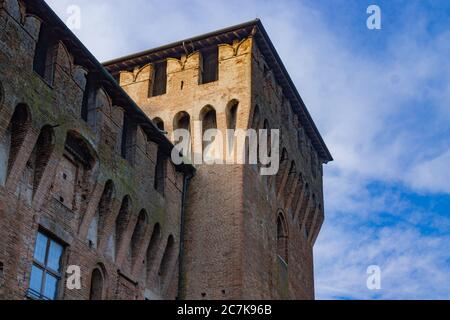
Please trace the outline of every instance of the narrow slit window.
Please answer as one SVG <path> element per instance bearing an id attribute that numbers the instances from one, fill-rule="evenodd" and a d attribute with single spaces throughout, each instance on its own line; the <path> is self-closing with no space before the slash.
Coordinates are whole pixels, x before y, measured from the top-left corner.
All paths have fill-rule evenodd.
<path id="1" fill-rule="evenodd" d="M 206 132 L 211 129 L 217 129 L 217 121 L 216 110 L 211 106 L 206 106 L 201 113 L 201 118 L 203 130 L 202 134 L 204 138 Z M 213 159 L 216 154 L 216 150 L 214 150 L 215 140 L 215 135 L 208 141 L 203 141 L 203 151 L 204 159 Z"/>
<path id="2" fill-rule="evenodd" d="M 95 89 L 94 84 L 95 82 L 92 74 L 87 74 L 86 77 L 86 82 L 83 97 L 81 112 L 81 117 L 85 122 L 92 123 L 95 116 L 94 114 L 95 112 Z"/>
<path id="3" fill-rule="evenodd" d="M 155 169 L 155 182 L 154 186 L 155 190 L 161 194 L 163 197 L 164 195 L 165 189 L 166 167 L 166 157 L 160 149 L 159 148 L 157 155 L 157 161 Z"/>
<path id="4" fill-rule="evenodd" d="M 36 45 L 33 63 L 33 70 L 38 74 L 51 86 L 53 82 L 55 61 L 56 59 L 57 41 L 53 31 L 48 27 L 44 24 L 42 24 L 37 44 Z"/>
<path id="5" fill-rule="evenodd" d="M 124 115 L 122 133 L 121 153 L 122 157 L 127 160 L 130 164 L 134 164 L 135 156 L 135 150 L 137 130 L 137 125 L 133 121 L 130 116 L 126 114 Z"/>
<path id="6" fill-rule="evenodd" d="M 182 111 L 177 114 L 174 119 L 173 126 L 173 130 L 183 129 L 187 131 L 189 135 L 189 139 L 191 136 L 191 130 L 190 121 L 191 123 L 190 115 L 186 112 Z M 192 141 L 190 140 L 188 141 L 188 150 L 184 150 L 184 156 L 190 158 L 192 157 Z M 183 141 L 184 137 L 185 136 L 175 139 L 174 144 L 178 144 Z"/>
<path id="7" fill-rule="evenodd" d="M 278 216 L 277 223 L 277 253 L 278 257 L 282 259 L 284 263 L 288 264 L 288 241 L 287 230 L 284 218 L 281 214 Z"/>

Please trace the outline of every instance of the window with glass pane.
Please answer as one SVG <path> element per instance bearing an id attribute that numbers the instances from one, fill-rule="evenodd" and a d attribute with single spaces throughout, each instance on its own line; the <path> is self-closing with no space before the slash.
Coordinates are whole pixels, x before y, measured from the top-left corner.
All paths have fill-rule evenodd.
<path id="1" fill-rule="evenodd" d="M 57 296 L 58 283 L 61 278 L 61 258 L 63 251 L 63 246 L 55 240 L 51 238 L 47 235 L 41 232 L 38 232 L 36 239 L 33 264 L 30 276 L 30 281 L 28 293 L 28 296 L 33 299 L 54 300 Z"/>

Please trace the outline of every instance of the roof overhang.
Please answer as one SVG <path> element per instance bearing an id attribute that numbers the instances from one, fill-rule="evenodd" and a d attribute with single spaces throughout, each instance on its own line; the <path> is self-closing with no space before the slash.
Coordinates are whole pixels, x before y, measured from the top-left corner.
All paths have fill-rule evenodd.
<path id="1" fill-rule="evenodd" d="M 332 156 L 326 145 L 288 72 L 260 20 L 256 19 L 251 21 L 212 32 L 166 45 L 105 62 L 103 64 L 110 73 L 114 74 L 124 70 L 130 70 L 148 63 L 162 60 L 171 57 L 180 57 L 198 50 L 223 43 L 231 43 L 235 40 L 240 40 L 252 36 L 256 40 L 258 47 L 264 56 L 269 67 L 273 72 L 278 84 L 282 87 L 284 95 L 290 102 L 301 123 L 323 162 L 327 163 L 333 160 Z"/>
<path id="2" fill-rule="evenodd" d="M 108 93 L 114 104 L 124 108 L 136 122 L 140 125 L 151 141 L 156 142 L 169 157 L 174 146 L 170 140 L 166 137 L 128 95 L 120 86 L 110 73 L 106 69 L 92 54 L 64 23 L 48 5 L 44 0 L 24 0 L 27 10 L 27 14 L 34 14 L 47 23 L 53 28 L 57 35 L 59 40 L 63 42 L 70 52 L 74 55 L 75 63 L 85 67 L 90 72 L 95 73 L 102 85 Z M 191 174 L 195 172 L 195 168 L 189 164 L 174 165 L 177 170 L 187 174 Z"/>

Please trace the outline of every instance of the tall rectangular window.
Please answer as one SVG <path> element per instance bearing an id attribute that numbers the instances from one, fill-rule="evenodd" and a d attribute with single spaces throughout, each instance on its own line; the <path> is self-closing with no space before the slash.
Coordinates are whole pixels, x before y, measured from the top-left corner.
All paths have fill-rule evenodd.
<path id="1" fill-rule="evenodd" d="M 157 156 L 157 160 L 155 168 L 155 175 L 154 186 L 155 190 L 161 194 L 163 197 L 164 195 L 165 190 L 166 168 L 166 158 L 167 158 L 160 149 L 158 149 Z"/>
<path id="2" fill-rule="evenodd" d="M 218 48 L 217 46 L 213 48 L 201 51 L 202 60 L 201 71 L 201 84 L 204 84 L 216 81 L 218 80 Z"/>
<path id="3" fill-rule="evenodd" d="M 57 298 L 59 281 L 61 280 L 61 259 L 63 251 L 63 245 L 41 232 L 38 232 L 36 240 L 33 262 L 29 284 L 28 297 L 33 299 L 48 300 L 54 300 Z"/>
<path id="4" fill-rule="evenodd" d="M 137 133 L 137 125 L 129 115 L 125 112 L 123 120 L 122 134 L 121 145 L 121 156 L 125 159 L 132 165 L 134 164 L 135 158 L 136 143 Z"/>
<path id="5" fill-rule="evenodd" d="M 157 96 L 162 95 L 166 93 L 167 83 L 167 62 L 165 59 L 164 61 L 154 64 L 154 74 L 152 88 L 152 92 L 151 96 Z"/>
<path id="6" fill-rule="evenodd" d="M 56 60 L 57 40 L 52 30 L 44 24 L 42 24 L 37 44 L 36 43 L 34 58 L 33 63 L 33 67 L 34 71 L 38 74 L 51 86 L 53 82 L 55 61 Z"/>
<path id="7" fill-rule="evenodd" d="M 83 96 L 81 112 L 81 118 L 86 122 L 88 122 L 90 117 L 90 113 L 95 112 L 95 106 L 93 109 L 90 104 L 93 99 L 91 99 L 92 94 L 95 90 L 93 86 L 94 82 L 93 77 L 91 74 L 87 74 L 86 77 L 86 82 L 84 91 Z"/>

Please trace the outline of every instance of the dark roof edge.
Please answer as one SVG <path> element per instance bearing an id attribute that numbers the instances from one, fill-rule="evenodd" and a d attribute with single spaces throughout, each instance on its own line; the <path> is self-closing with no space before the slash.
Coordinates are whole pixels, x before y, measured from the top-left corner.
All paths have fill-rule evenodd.
<path id="1" fill-rule="evenodd" d="M 94 66 L 100 73 L 102 77 L 106 79 L 112 87 L 120 93 L 121 98 L 125 100 L 127 105 L 131 106 L 137 117 L 143 120 L 150 130 L 150 136 L 154 139 L 153 141 L 163 148 L 167 154 L 170 154 L 174 146 L 170 140 L 162 133 L 160 131 L 153 122 L 137 105 L 128 95 L 101 63 L 97 59 L 84 45 L 78 38 L 65 24 L 44 0 L 35 0 L 29 1 L 34 5 L 38 5 L 47 13 L 48 13 L 52 21 L 50 22 L 55 24 L 62 29 L 69 35 L 71 39 L 81 50 L 87 57 Z M 195 167 L 189 164 L 182 164 L 180 165 L 175 165 L 178 171 L 191 174 L 195 171 Z"/>
<path id="2" fill-rule="evenodd" d="M 112 60 L 104 62 L 103 65 L 107 68 L 111 67 L 116 64 L 119 64 L 128 60 L 132 60 L 144 56 L 176 47 L 181 46 L 185 43 L 193 42 L 216 36 L 236 30 L 253 26 L 257 27 L 257 31 L 260 31 L 264 40 L 267 44 L 276 61 L 294 94 L 296 99 L 298 100 L 302 108 L 307 121 L 311 126 L 323 152 L 324 158 L 324 162 L 327 163 L 334 160 L 323 139 L 295 85 L 271 40 L 260 19 L 256 19 L 250 21 L 201 35 L 179 41 L 159 47 L 125 56 Z"/>
<path id="3" fill-rule="evenodd" d="M 240 24 L 228 27 L 207 33 L 197 36 L 178 41 L 168 44 L 147 50 L 141 52 L 135 53 L 121 57 L 111 60 L 103 62 L 103 65 L 107 67 L 110 65 L 116 64 L 124 61 L 136 58 L 150 54 L 156 52 L 165 50 L 174 47 L 181 46 L 185 43 L 192 42 L 212 37 L 235 30 L 251 26 L 256 26 L 260 19 L 255 19 Z"/>
<path id="4" fill-rule="evenodd" d="M 284 75 L 288 81 L 290 86 L 299 102 L 300 102 L 307 118 L 320 142 L 321 145 L 325 152 L 327 156 L 325 160 L 326 163 L 334 160 L 320 133 L 314 121 L 298 91 L 283 62 L 277 51 L 274 46 L 268 34 L 260 20 L 257 21 L 259 30 L 263 35 L 265 40 L 268 44 L 270 48 L 272 53 L 275 57 L 278 63 L 281 68 Z"/>

